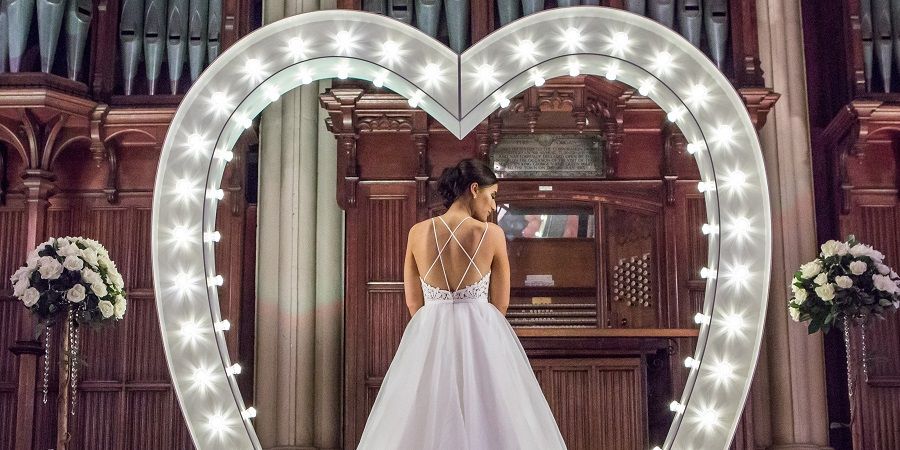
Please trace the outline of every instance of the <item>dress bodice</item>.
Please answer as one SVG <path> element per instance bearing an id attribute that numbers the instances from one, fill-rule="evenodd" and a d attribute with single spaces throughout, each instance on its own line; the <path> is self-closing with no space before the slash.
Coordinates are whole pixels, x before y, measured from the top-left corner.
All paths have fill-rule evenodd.
<path id="1" fill-rule="evenodd" d="M 439 302 L 460 303 L 488 303 L 488 293 L 490 281 L 490 271 L 482 275 L 478 281 L 465 287 L 459 288 L 469 270 L 472 266 L 481 275 L 480 269 L 475 265 L 474 258 L 484 241 L 488 226 L 486 222 L 480 242 L 471 256 L 455 235 L 455 230 L 469 217 L 465 218 L 452 230 L 442 217 L 438 217 L 451 234 L 442 247 L 437 239 L 437 233 L 434 218 L 431 219 L 433 227 L 437 256 L 424 277 L 420 277 L 425 303 Z M 445 281 L 449 289 L 450 283 L 443 263 L 442 252 L 451 241 L 456 241 L 469 260 L 467 267 L 454 291 L 433 286 L 423 280 L 439 262 L 444 275 Z"/>
<path id="2" fill-rule="evenodd" d="M 425 303 L 438 302 L 467 303 L 478 303 L 476 302 L 488 303 L 488 293 L 490 282 L 490 272 L 488 272 L 478 281 L 461 289 L 452 292 L 447 290 L 438 288 L 430 285 L 420 278 L 424 296 Z"/>

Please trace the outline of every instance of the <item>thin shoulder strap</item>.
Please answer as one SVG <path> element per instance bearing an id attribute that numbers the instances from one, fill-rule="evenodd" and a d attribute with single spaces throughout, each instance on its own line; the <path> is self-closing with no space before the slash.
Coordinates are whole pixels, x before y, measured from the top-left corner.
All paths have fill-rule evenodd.
<path id="1" fill-rule="evenodd" d="M 436 226 L 433 217 L 431 220 L 433 227 L 434 237 L 438 255 L 434 260 L 432 264 L 421 279 L 424 281 L 425 278 L 427 278 L 436 263 L 440 260 L 442 269 L 444 271 L 445 281 L 449 290 L 450 287 L 449 281 L 444 267 L 442 259 L 442 252 L 450 242 L 452 238 L 448 238 L 446 242 L 441 247 L 438 243 L 438 239 L 436 231 Z M 461 221 L 451 232 L 451 237 L 455 230 L 459 228 L 463 221 Z"/>
<path id="2" fill-rule="evenodd" d="M 474 256 L 478 251 L 483 242 L 486 235 L 488 225 L 485 221 L 485 228 L 479 243 L 475 250 L 475 252 L 471 257 L 465 248 L 455 235 L 455 229 L 451 231 L 451 238 L 455 240 L 469 260 L 470 261 L 466 268 L 466 269 L 456 289 L 458 290 L 465 278 L 470 267 L 474 265 L 481 278 L 483 275 L 477 266 L 474 261 Z M 449 225 L 439 215 L 439 217 L 449 231 L 450 229 Z M 458 228 L 461 223 L 468 219 L 468 215 L 455 227 Z"/>

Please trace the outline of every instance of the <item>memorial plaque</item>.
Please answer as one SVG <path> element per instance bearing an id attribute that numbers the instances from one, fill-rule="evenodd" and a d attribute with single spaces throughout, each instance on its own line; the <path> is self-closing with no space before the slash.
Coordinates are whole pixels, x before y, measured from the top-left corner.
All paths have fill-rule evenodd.
<path id="1" fill-rule="evenodd" d="M 548 134 L 510 134 L 502 136 L 500 141 L 493 149 L 491 153 L 493 169 L 499 178 L 606 178 L 604 151 L 605 145 L 603 137 L 598 135 Z"/>

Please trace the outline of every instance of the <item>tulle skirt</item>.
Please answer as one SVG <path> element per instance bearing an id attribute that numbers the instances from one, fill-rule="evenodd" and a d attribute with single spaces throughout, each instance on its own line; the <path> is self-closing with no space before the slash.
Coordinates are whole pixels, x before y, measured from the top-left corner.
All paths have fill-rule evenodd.
<path id="1" fill-rule="evenodd" d="M 556 422 L 514 329 L 496 307 L 486 301 L 465 303 L 427 302 L 412 318 L 405 330 L 395 356 L 386 374 L 367 422 L 358 449 L 373 450 L 513 450 L 532 449 L 549 450 L 566 448 Z"/>

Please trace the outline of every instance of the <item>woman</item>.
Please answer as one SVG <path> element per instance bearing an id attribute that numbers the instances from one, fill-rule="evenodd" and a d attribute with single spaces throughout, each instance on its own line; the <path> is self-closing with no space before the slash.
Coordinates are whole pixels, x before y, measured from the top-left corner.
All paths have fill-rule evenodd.
<path id="1" fill-rule="evenodd" d="M 405 330 L 394 358 L 385 376 L 364 430 L 358 449 L 389 450 L 477 450 L 566 449 L 565 443 L 520 342 L 505 316 L 509 302 L 510 274 L 504 233 L 500 227 L 487 221 L 496 207 L 498 180 L 489 167 L 479 160 L 468 159 L 443 172 L 438 186 L 448 208 L 446 214 L 415 224 L 409 232 L 404 273 L 406 301 L 412 317 Z"/>

